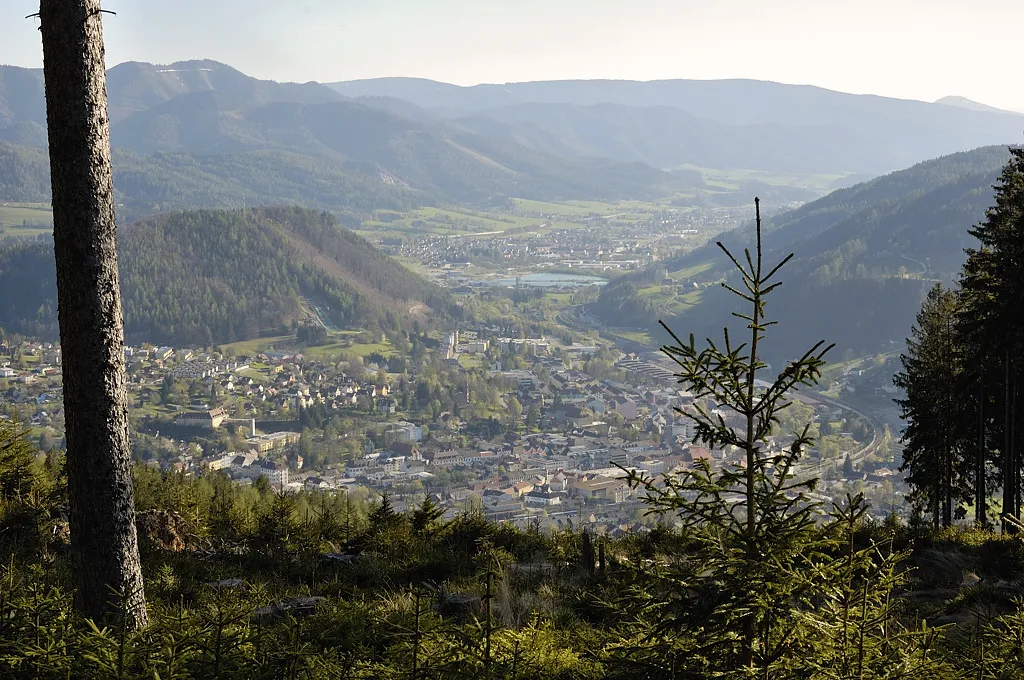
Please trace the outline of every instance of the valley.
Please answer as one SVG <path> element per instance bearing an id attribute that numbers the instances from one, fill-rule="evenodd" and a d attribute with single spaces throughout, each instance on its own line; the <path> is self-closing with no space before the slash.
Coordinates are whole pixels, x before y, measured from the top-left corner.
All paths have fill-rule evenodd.
<path id="1" fill-rule="evenodd" d="M 115 0 L 11 0 L 0 7 L 0 670 L 2 680 L 671 680 L 706 678 L 804 680 L 1016 680 L 1024 677 L 1024 412 L 1018 401 L 1024 380 L 1024 112 L 1011 76 L 1017 43 L 992 37 L 1024 20 L 1017 3 L 755 3 L 326 3 L 134 3 Z"/>

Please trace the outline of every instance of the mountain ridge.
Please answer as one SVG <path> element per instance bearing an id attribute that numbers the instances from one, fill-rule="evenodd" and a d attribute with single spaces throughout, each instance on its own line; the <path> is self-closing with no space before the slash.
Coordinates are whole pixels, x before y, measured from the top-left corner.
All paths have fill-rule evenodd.
<path id="1" fill-rule="evenodd" d="M 479 202 L 510 195 L 543 200 L 577 198 L 589 199 L 652 198 L 688 185 L 680 178 L 656 169 L 602 159 L 565 157 L 503 139 L 487 139 L 467 128 L 432 116 L 417 116 L 410 106 L 393 100 L 388 106 L 405 111 L 383 111 L 346 98 L 318 83 L 276 83 L 254 79 L 226 65 L 206 60 L 172 63 L 165 68 L 133 61 L 111 68 L 108 77 L 112 117 L 111 136 L 115 154 L 129 152 L 143 156 L 160 153 L 201 155 L 207 157 L 258 152 L 288 152 L 306 155 L 309 164 L 329 165 L 339 172 L 363 176 L 363 181 L 391 183 L 404 190 L 421 193 L 437 202 Z M 0 111 L 7 112 L 0 127 L 0 140 L 22 146 L 46 146 L 40 72 L 0 69 Z M 7 102 L 36 100 L 38 106 L 11 106 Z M 29 90 L 16 97 L 12 90 L 20 84 Z M 259 196 L 259 202 L 274 202 L 276 196 Z M 2 196 L 6 200 L 29 200 L 20 196 Z M 230 183 L 231 177 L 217 177 L 217 181 Z"/>
<path id="2" fill-rule="evenodd" d="M 634 110 L 668 106 L 699 120 L 734 127 L 732 134 L 758 136 L 742 129 L 748 126 L 782 126 L 788 138 L 808 137 L 808 150 L 801 154 L 802 170 L 809 171 L 826 161 L 833 172 L 890 172 L 928 158 L 987 145 L 1016 143 L 1021 135 L 1020 114 L 995 110 L 973 110 L 959 106 L 871 95 L 850 94 L 811 85 L 794 85 L 749 79 L 628 81 L 624 80 L 575 80 L 476 85 L 465 87 L 430 81 L 391 78 L 331 83 L 331 87 L 348 97 L 385 96 L 406 100 L 428 111 L 461 121 L 498 118 L 511 107 L 526 105 L 548 105 L 504 132 L 508 137 L 537 135 L 540 131 L 553 137 L 560 124 L 544 111 L 561 110 L 563 118 L 570 107 L 627 106 Z M 673 141 L 666 133 L 642 139 L 643 124 L 635 120 L 626 125 L 605 118 L 600 122 L 610 128 L 609 144 L 588 151 L 618 161 L 630 157 L 616 152 L 624 134 L 655 147 L 658 140 Z M 765 158 L 756 169 L 784 172 L 793 167 L 771 163 L 773 146 L 752 147 L 753 155 Z M 681 147 L 671 158 L 661 160 L 658 168 L 699 163 Z M 731 156 L 700 161 L 715 168 L 729 169 Z M 813 144 L 813 137 L 830 130 L 823 143 Z"/>
<path id="3" fill-rule="evenodd" d="M 341 228 L 330 214 L 298 208 L 279 207 L 238 210 L 196 210 L 168 213 L 127 225 L 118 230 L 126 337 L 129 341 L 205 345 L 254 338 L 265 332 L 280 330 L 303 318 L 302 297 L 320 301 L 333 324 L 390 332 L 399 329 L 402 319 L 412 316 L 441 323 L 460 312 L 448 292 L 413 273 L 352 232 Z M 0 302 L 0 327 L 43 337 L 56 337 L 56 285 L 51 243 L 44 241 L 10 243 L 0 246 L 0 287 L 13 293 Z M 430 314 L 414 314 L 426 308 Z"/>

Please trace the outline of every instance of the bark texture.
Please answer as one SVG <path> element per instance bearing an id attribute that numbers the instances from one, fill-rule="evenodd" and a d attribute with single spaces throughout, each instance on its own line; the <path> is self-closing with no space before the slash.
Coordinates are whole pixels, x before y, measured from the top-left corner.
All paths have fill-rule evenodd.
<path id="1" fill-rule="evenodd" d="M 96 620 L 116 619 L 123 614 L 130 629 L 146 625 L 147 617 L 136 531 L 127 405 L 122 309 L 117 260 L 116 234 L 100 0 L 41 0 L 40 8 L 52 190 L 59 321 L 62 351 L 72 549 L 77 611 Z"/>

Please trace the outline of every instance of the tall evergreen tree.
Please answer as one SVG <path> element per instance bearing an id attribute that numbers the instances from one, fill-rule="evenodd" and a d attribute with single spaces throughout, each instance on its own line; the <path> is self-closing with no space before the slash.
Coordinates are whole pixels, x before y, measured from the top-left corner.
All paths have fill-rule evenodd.
<path id="1" fill-rule="evenodd" d="M 994 481 L 1002 486 L 1002 512 L 1011 518 L 1011 526 L 1020 519 L 1021 501 L 1021 465 L 1019 429 L 1021 424 L 1021 409 L 1017 409 L 1017 396 L 1024 368 L 1018 358 L 1024 348 L 1024 307 L 1020 304 L 1024 291 L 1024 148 L 1010 148 L 1011 157 L 995 186 L 995 205 L 986 213 L 986 220 L 969 231 L 979 242 L 979 248 L 967 250 L 968 258 L 961 273 L 962 310 L 958 324 L 966 350 L 966 370 L 978 395 L 974 421 L 978 453 L 982 455 L 981 440 L 987 440 L 986 448 L 999 450 L 994 459 L 998 473 Z M 975 498 L 982 496 L 985 472 L 983 460 L 975 460 Z"/>
<path id="2" fill-rule="evenodd" d="M 908 472 L 907 479 L 913 490 L 912 499 L 916 509 L 931 513 L 934 527 L 950 526 L 962 503 L 972 502 L 973 470 L 967 451 L 971 448 L 959 426 L 963 406 L 959 392 L 963 372 L 962 351 L 956 331 L 958 300 L 957 292 L 936 284 L 928 293 L 907 341 L 907 352 L 900 358 L 904 370 L 894 378 L 895 385 L 905 391 L 905 397 L 895 400 L 907 425 L 903 431 L 904 457 L 900 470 Z"/>
<path id="3" fill-rule="evenodd" d="M 45 92 L 51 173 L 59 322 L 62 348 L 71 531 L 77 608 L 84 615 L 98 619 L 120 614 L 129 629 L 146 625 L 147 616 L 136 530 L 128 420 L 122 310 L 118 269 L 111 158 L 100 0 L 41 0 L 39 14 L 43 48 Z M 121 594 L 121 602 L 111 601 L 111 591 Z"/>

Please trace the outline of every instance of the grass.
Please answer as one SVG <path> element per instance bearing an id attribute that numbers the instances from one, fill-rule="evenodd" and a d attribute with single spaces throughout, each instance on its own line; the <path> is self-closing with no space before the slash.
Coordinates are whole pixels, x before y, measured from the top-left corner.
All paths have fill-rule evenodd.
<path id="1" fill-rule="evenodd" d="M 331 335 L 335 342 L 320 346 L 301 349 L 302 354 L 311 359 L 324 360 L 343 355 L 352 355 L 365 357 L 376 352 L 388 357 L 396 352 L 390 342 L 364 343 L 357 343 L 352 340 L 360 331 L 348 330 Z M 291 335 L 276 336 L 252 339 L 223 345 L 220 347 L 225 351 L 232 351 L 237 355 L 250 355 L 265 351 L 269 351 L 271 347 L 294 344 L 296 337 Z M 251 369 L 258 370 L 266 367 L 261 364 L 251 364 Z"/>
<path id="2" fill-rule="evenodd" d="M 606 219 L 613 218 L 626 222 L 648 219 L 661 209 L 679 209 L 668 204 L 633 201 L 624 201 L 616 204 L 592 201 L 547 202 L 524 199 L 511 199 L 517 212 L 541 212 L 545 217 L 536 217 L 497 211 L 486 211 L 455 207 L 426 207 L 410 211 L 379 211 L 377 220 L 366 220 L 356 232 L 370 239 L 399 238 L 415 235 L 454 236 L 471 237 L 475 235 L 500 234 L 513 229 L 536 235 L 543 235 L 551 231 L 585 227 L 593 223 L 589 218 L 596 215 Z"/>
<path id="3" fill-rule="evenodd" d="M 557 293 L 545 293 L 544 300 L 559 306 L 568 306 L 571 302 L 573 295 L 572 293 L 564 292 Z"/>
<path id="4" fill-rule="evenodd" d="M 678 282 L 694 277 L 712 268 L 714 265 L 714 261 L 708 261 L 689 266 L 671 273 L 670 276 Z"/>
<path id="5" fill-rule="evenodd" d="M 574 200 L 562 202 L 549 202 L 515 198 L 514 202 L 518 211 L 537 212 L 552 215 L 583 218 L 598 214 L 603 217 L 618 216 L 624 220 L 637 220 L 651 216 L 658 210 L 672 208 L 670 204 L 657 203 L 638 201 L 624 201 L 616 203 L 611 203 L 595 201 L 580 201 Z"/>
<path id="6" fill-rule="evenodd" d="M 374 353 L 378 353 L 384 356 L 391 356 L 396 352 L 390 342 L 376 343 L 350 343 L 346 341 L 315 347 L 308 348 L 302 352 L 308 359 L 321 360 L 331 359 L 343 355 L 353 355 L 365 358 Z"/>
<path id="7" fill-rule="evenodd" d="M 478 355 L 462 354 L 459 357 L 459 362 L 462 367 L 468 369 L 479 368 L 484 364 Z"/>
<path id="8" fill-rule="evenodd" d="M 29 237 L 34 237 L 40 234 L 52 232 L 53 215 L 49 204 L 17 203 L 0 202 L 0 236 Z"/>
<path id="9" fill-rule="evenodd" d="M 731 169 L 727 170 L 707 168 L 691 165 L 684 165 L 677 169 L 696 170 L 702 173 L 705 183 L 710 186 L 733 191 L 739 189 L 745 182 L 756 181 L 773 186 L 803 188 L 824 192 L 832 191 L 835 181 L 842 179 L 846 174 L 784 173 L 775 173 L 761 170 L 743 169 Z"/>
<path id="10" fill-rule="evenodd" d="M 259 338 L 227 344 L 221 346 L 222 350 L 227 351 L 232 351 L 237 355 L 249 355 L 268 350 L 272 346 L 293 341 L 297 338 L 293 335 L 278 336 Z"/>
<path id="11" fill-rule="evenodd" d="M 640 344 L 648 345 L 652 345 L 652 338 L 650 334 L 646 332 L 635 330 L 612 329 L 611 334 Z"/>
<path id="12" fill-rule="evenodd" d="M 469 236 L 493 232 L 502 233 L 510 229 L 529 227 L 540 227 L 542 220 L 505 214 L 468 209 L 425 207 L 413 211 L 389 213 L 394 219 L 364 221 L 361 229 L 356 230 L 365 236 L 378 238 L 383 237 L 399 237 L 413 234 L 420 235 L 432 235 Z"/>

